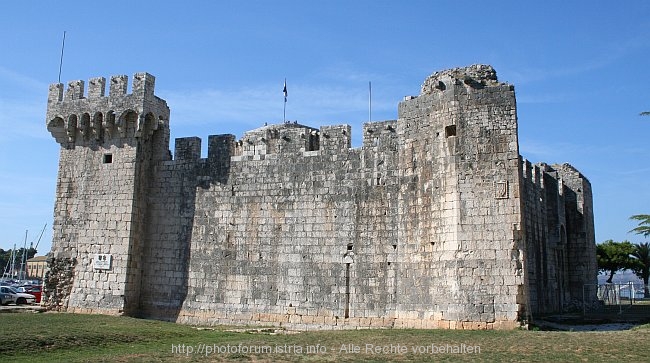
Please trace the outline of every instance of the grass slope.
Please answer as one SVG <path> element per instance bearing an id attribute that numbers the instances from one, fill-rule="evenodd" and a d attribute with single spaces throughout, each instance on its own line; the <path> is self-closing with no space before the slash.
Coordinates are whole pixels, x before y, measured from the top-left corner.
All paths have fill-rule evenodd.
<path id="1" fill-rule="evenodd" d="M 629 331 L 607 332 L 560 332 L 516 330 L 512 331 L 385 330 L 324 331 L 274 335 L 263 333 L 233 332 L 227 327 L 204 329 L 164 322 L 109 316 L 49 313 L 42 314 L 20 313 L 0 313 L 0 357 L 9 362 L 86 362 L 212 362 L 235 361 L 241 362 L 312 361 L 338 362 L 343 361 L 487 361 L 492 362 L 509 361 L 545 362 L 553 361 L 650 361 L 650 324 Z M 433 354 L 431 344 L 438 347 L 480 346 L 480 353 L 466 354 Z M 367 347 L 401 347 L 402 352 L 375 353 L 366 351 Z M 269 348 L 272 352 L 247 352 L 244 347 L 255 349 Z M 229 346 L 236 351 L 205 353 Z M 320 347 L 320 352 L 307 353 L 307 346 Z"/>

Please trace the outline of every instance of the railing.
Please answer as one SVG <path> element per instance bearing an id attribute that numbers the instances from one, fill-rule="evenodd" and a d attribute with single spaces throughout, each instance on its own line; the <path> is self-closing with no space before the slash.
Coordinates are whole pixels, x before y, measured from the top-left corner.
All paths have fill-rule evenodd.
<path id="1" fill-rule="evenodd" d="M 650 312 L 650 295 L 646 298 L 647 287 L 642 284 L 630 282 L 626 283 L 617 283 L 597 285 L 598 284 L 587 284 L 583 285 L 583 315 L 594 313 L 613 313 L 622 314 L 634 307 L 636 311 L 646 308 Z"/>

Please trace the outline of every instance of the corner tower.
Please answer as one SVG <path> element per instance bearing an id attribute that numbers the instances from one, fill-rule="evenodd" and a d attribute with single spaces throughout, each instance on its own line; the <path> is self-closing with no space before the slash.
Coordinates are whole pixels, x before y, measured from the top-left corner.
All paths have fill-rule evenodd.
<path id="1" fill-rule="evenodd" d="M 49 89 L 46 123 L 47 129 L 61 146 L 54 214 L 52 252 L 49 262 L 50 271 L 45 281 L 48 307 L 84 312 L 97 312 L 113 314 L 131 314 L 138 308 L 141 270 L 141 253 L 144 243 L 147 184 L 155 162 L 169 159 L 169 109 L 165 101 L 154 95 L 155 77 L 146 73 L 138 73 L 133 76 L 132 92 L 128 94 L 128 76 L 111 76 L 108 95 L 105 94 L 106 78 L 90 79 L 87 95 L 84 91 L 85 81 L 71 81 L 65 91 L 63 84 L 52 84 Z"/>
<path id="2" fill-rule="evenodd" d="M 402 245 L 398 251 L 401 270 L 398 279 L 398 315 L 413 319 L 433 319 L 442 328 L 491 328 L 515 327 L 526 310 L 522 225 L 519 158 L 515 93 L 512 85 L 499 82 L 494 69 L 486 64 L 435 72 L 425 80 L 419 96 L 406 98 L 399 106 L 398 130 L 401 140 L 400 150 L 399 239 Z"/>

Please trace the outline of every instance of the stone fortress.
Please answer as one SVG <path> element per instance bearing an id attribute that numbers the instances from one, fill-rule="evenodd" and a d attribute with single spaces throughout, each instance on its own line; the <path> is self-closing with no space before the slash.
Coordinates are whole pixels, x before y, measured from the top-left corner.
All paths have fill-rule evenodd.
<path id="1" fill-rule="evenodd" d="M 269 324 L 301 329 L 340 329 L 366 327 L 477 329 L 512 329 L 541 314 L 564 311 L 583 302 L 583 285 L 597 282 L 591 188 L 588 180 L 571 165 L 530 164 L 519 155 L 515 87 L 498 81 L 494 69 L 484 64 L 436 72 L 425 80 L 419 96 L 408 96 L 398 106 L 398 120 L 365 123 L 362 147 L 351 148 L 351 126 L 344 125 L 313 127 L 292 123 L 269 125 L 245 133 L 241 139 L 229 134 L 209 136 L 207 158 L 201 158 L 201 138 L 176 138 L 173 158 L 169 150 L 170 111 L 165 101 L 154 95 L 154 77 L 146 73 L 135 74 L 129 94 L 127 76 L 112 76 L 106 96 L 105 78 L 90 79 L 86 95 L 84 81 L 50 85 L 46 123 L 49 131 L 61 147 L 54 213 L 53 241 L 45 287 L 48 308 L 75 312 L 129 315 L 195 324 Z"/>

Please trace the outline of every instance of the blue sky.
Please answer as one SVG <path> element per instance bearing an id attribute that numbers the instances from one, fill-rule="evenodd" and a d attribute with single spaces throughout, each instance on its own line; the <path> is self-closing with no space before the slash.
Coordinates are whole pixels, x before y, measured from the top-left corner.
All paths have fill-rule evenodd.
<path id="1" fill-rule="evenodd" d="M 314 126 L 346 123 L 352 125 L 354 142 L 359 145 L 362 123 L 368 120 L 368 81 L 373 82 L 373 120 L 396 119 L 398 102 L 406 95 L 416 95 L 423 80 L 434 71 L 478 63 L 494 65 L 500 80 L 516 85 L 521 155 L 534 162 L 571 163 L 590 179 L 594 192 L 596 235 L 598 243 L 607 239 L 641 241 L 640 237 L 627 233 L 635 224 L 627 219 L 631 214 L 650 213 L 650 142 L 650 117 L 641 117 L 638 112 L 650 110 L 650 4 L 646 1 L 553 1 L 539 2 L 501 1 L 493 3 L 458 1 L 347 1 L 217 1 L 189 2 L 131 1 L 4 2 L 0 27 L 0 173 L 0 248 L 7 249 L 22 243 L 29 229 L 28 242 L 35 240 L 44 224 L 49 224 L 38 248 L 41 255 L 49 250 L 59 148 L 44 127 L 48 84 L 57 82 L 62 32 L 67 31 L 61 82 L 145 71 L 156 76 L 156 95 L 166 99 L 171 109 L 172 137 L 198 136 L 206 140 L 209 134 L 232 133 L 240 137 L 246 130 L 282 121 L 284 77 L 288 86 L 287 119 Z"/>

